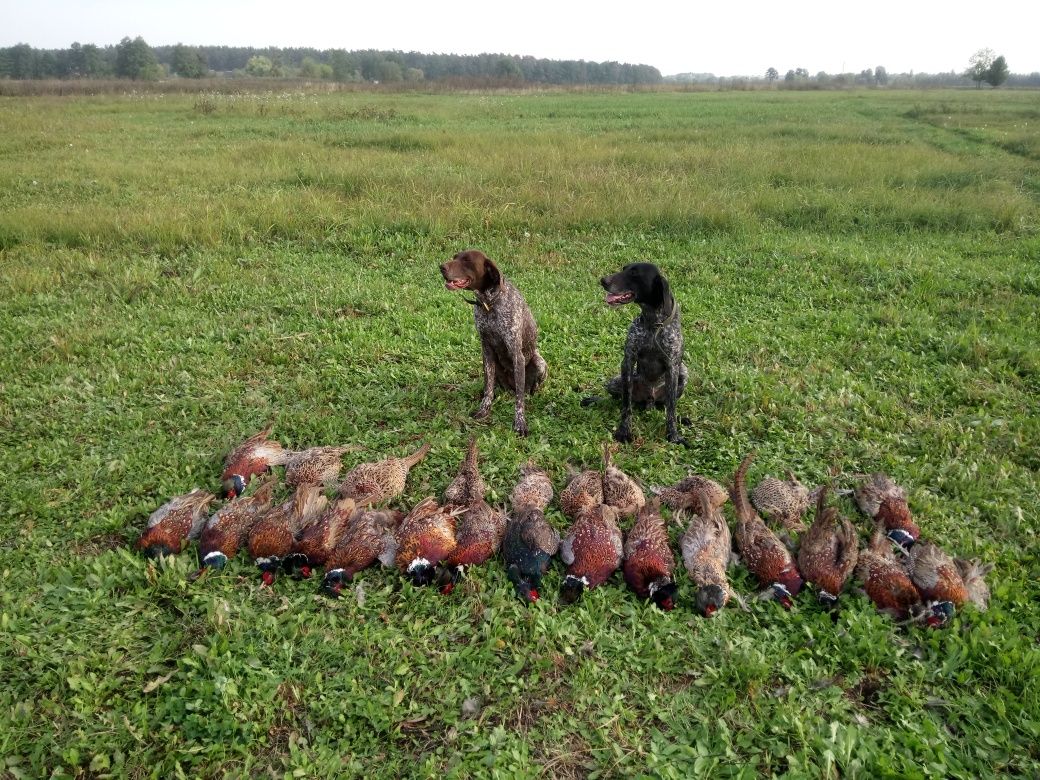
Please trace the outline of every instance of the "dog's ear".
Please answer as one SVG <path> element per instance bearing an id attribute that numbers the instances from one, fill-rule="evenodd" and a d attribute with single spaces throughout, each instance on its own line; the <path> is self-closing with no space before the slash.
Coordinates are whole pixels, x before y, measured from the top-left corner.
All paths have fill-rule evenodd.
<path id="1" fill-rule="evenodd" d="M 501 284 L 502 276 L 499 270 L 493 261 L 485 256 L 484 261 L 484 272 L 482 280 L 481 289 L 483 291 L 496 288 Z"/>
<path id="2" fill-rule="evenodd" d="M 671 297 L 669 282 L 659 273 L 654 276 L 651 288 L 651 305 L 658 307 L 664 305 Z"/>

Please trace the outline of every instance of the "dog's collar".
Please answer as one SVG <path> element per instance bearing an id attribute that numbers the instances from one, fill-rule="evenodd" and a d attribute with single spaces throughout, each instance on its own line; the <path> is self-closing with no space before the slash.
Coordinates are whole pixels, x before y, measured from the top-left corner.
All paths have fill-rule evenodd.
<path id="1" fill-rule="evenodd" d="M 673 299 L 672 302 L 672 310 L 669 315 L 658 323 L 654 324 L 653 329 L 656 331 L 661 331 L 677 319 L 679 315 L 679 303 Z"/>
<path id="2" fill-rule="evenodd" d="M 500 286 L 492 292 L 484 293 L 477 291 L 474 298 L 470 299 L 463 297 L 463 300 L 467 303 L 474 306 L 483 306 L 486 312 L 490 312 L 493 305 L 494 305 L 501 290 Z"/>

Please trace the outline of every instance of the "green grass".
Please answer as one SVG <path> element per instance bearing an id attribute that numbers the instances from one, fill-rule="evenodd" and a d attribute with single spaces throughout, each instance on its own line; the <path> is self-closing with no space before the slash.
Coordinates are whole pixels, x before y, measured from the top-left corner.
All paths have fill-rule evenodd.
<path id="1" fill-rule="evenodd" d="M 0 100 L 0 437 L 0 777 L 333 776 L 846 776 L 973 777 L 1040 773 L 1040 627 L 1036 495 L 1040 485 L 1040 171 L 1036 92 L 927 93 L 236 95 Z M 693 420 L 688 451 L 666 444 L 661 412 L 635 417 L 636 443 L 621 450 L 616 463 L 648 484 L 665 484 L 693 470 L 725 480 L 748 448 L 759 452 L 752 478 L 791 467 L 808 482 L 882 468 L 906 485 L 925 533 L 956 553 L 995 562 L 990 611 L 965 610 L 945 632 L 898 629 L 853 594 L 835 624 L 804 597 L 793 614 L 759 602 L 706 622 L 693 615 L 688 581 L 678 610 L 665 615 L 634 600 L 617 578 L 569 610 L 556 604 L 557 570 L 533 609 L 516 602 L 500 565 L 485 567 L 451 598 L 413 589 L 386 570 L 368 573 L 336 604 L 318 597 L 313 584 L 281 580 L 268 592 L 243 560 L 219 576 L 188 584 L 194 554 L 155 567 L 127 549 L 155 506 L 195 486 L 216 488 L 222 453 L 270 419 L 285 445 L 361 444 L 348 463 L 405 452 L 422 438 L 434 448 L 410 478 L 404 505 L 445 488 L 470 434 L 477 432 L 493 500 L 505 501 L 522 461 L 534 457 L 563 485 L 567 465 L 594 464 L 617 419 L 616 407 L 579 408 L 580 396 L 616 371 L 629 316 L 603 307 L 597 277 L 637 258 L 661 264 L 682 302 L 691 381 L 679 411 Z M 435 266 L 463 246 L 481 246 L 523 290 L 537 317 L 551 380 L 528 405 L 529 439 L 513 437 L 511 400 L 500 397 L 487 424 L 469 419 L 480 394 L 479 349 L 468 306 L 442 286 Z M 751 578 L 735 571 L 736 587 L 751 593 Z"/>

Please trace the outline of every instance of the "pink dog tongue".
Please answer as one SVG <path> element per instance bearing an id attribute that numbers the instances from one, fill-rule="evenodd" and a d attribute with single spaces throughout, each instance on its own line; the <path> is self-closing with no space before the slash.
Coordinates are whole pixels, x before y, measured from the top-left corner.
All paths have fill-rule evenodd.
<path id="1" fill-rule="evenodd" d="M 446 282 L 446 288 L 451 290 L 462 289 L 466 287 L 468 283 L 466 279 L 457 279 Z"/>

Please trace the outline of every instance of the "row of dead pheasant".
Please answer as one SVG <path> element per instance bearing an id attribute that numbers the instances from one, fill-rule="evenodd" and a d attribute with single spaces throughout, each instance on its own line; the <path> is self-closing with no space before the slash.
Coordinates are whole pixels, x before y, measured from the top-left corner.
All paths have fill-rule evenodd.
<path id="1" fill-rule="evenodd" d="M 680 524 L 690 518 L 680 541 L 683 562 L 696 588 L 696 610 L 709 617 L 736 597 L 726 574 L 736 557 L 721 506 L 731 498 L 737 515 L 734 535 L 739 558 L 764 588 L 758 597 L 776 599 L 787 609 L 807 581 L 821 603 L 832 609 L 855 571 L 876 608 L 901 620 L 944 626 L 956 608 L 970 601 L 984 611 L 990 594 L 983 576 L 993 567 L 951 557 L 933 542 L 923 540 L 908 508 L 906 492 L 881 473 L 868 476 L 853 491 L 857 505 L 874 522 L 870 542 L 861 550 L 855 526 L 827 502 L 827 488 L 817 488 L 815 522 L 806 530 L 802 520 L 813 494 L 789 473 L 787 481 L 766 476 L 748 498 L 745 481 L 752 454 L 743 459 L 728 491 L 712 479 L 693 474 L 647 501 L 640 485 L 612 464 L 606 448 L 603 469 L 578 472 L 560 494 L 560 508 L 573 524 L 564 539 L 544 518 L 554 493 L 549 474 L 531 463 L 521 467 L 521 478 L 511 493 L 509 516 L 487 504 L 474 439 L 441 504 L 429 496 L 406 514 L 384 506 L 403 492 L 408 472 L 429 453 L 428 443 L 410 456 L 357 465 L 340 483 L 332 503 L 323 491 L 338 479 L 347 447 L 318 447 L 292 453 L 270 438 L 270 427 L 245 441 L 228 456 L 222 479 L 226 503 L 207 519 L 207 510 L 217 496 L 199 489 L 175 498 L 153 513 L 137 545 L 149 558 L 178 553 L 197 537 L 201 567 L 193 576 L 222 567 L 244 546 L 269 587 L 280 569 L 308 578 L 315 567 L 325 567 L 322 590 L 334 596 L 360 571 L 378 562 L 396 567 L 416 585 L 436 584 L 449 593 L 468 567 L 486 562 L 501 549 L 509 577 L 522 601 L 537 601 L 542 578 L 557 552 L 567 568 L 560 599 L 569 604 L 607 580 L 620 567 L 632 591 L 668 611 L 675 603 L 674 558 L 660 504 L 668 506 Z M 295 491 L 288 501 L 274 506 L 272 466 L 285 466 L 285 485 Z M 625 539 L 618 521 L 624 517 L 636 518 Z M 762 520 L 758 511 L 782 528 L 783 539 Z M 790 532 L 800 532 L 797 556 L 791 552 Z M 243 494 L 252 478 L 264 476 L 250 495 Z"/>

